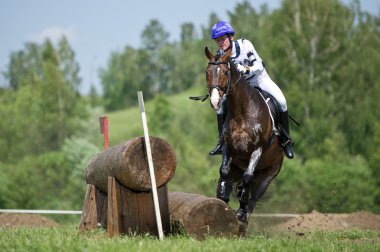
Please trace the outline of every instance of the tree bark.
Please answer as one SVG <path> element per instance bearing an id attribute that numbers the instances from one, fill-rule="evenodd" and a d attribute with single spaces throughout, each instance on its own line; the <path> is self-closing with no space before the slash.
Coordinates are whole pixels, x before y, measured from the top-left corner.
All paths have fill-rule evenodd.
<path id="1" fill-rule="evenodd" d="M 119 183 L 132 190 L 141 191 L 147 191 L 151 190 L 151 185 L 147 158 L 144 141 L 144 137 L 137 137 L 125 142 L 114 146 L 100 153 L 91 159 L 87 168 L 87 183 L 94 185 L 102 191 L 107 193 L 107 186 L 108 176 L 116 178 Z M 163 186 L 174 176 L 176 165 L 176 160 L 174 151 L 168 143 L 162 139 L 155 137 L 150 137 L 150 141 L 155 174 L 157 187 Z"/>
<path id="2" fill-rule="evenodd" d="M 189 235 L 198 239 L 202 239 L 208 236 L 219 236 L 226 237 L 237 236 L 239 225 L 234 211 L 222 200 L 215 198 L 210 198 L 202 195 L 179 192 L 169 192 L 168 196 L 169 198 L 169 212 L 173 228 L 173 232 L 180 232 L 184 231 Z"/>

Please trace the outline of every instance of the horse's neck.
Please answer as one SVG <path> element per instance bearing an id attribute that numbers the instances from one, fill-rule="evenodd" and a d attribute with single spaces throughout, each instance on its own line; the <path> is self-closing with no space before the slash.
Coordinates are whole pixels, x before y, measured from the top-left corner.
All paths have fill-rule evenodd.
<path id="1" fill-rule="evenodd" d="M 232 86 L 228 96 L 227 99 L 229 99 L 229 103 L 231 104 L 233 109 L 241 111 L 245 109 L 248 105 L 249 102 L 252 97 L 252 93 L 253 91 L 249 85 L 246 81 L 243 76 L 239 79 L 239 77 L 235 78 L 232 79 L 233 86 Z"/>

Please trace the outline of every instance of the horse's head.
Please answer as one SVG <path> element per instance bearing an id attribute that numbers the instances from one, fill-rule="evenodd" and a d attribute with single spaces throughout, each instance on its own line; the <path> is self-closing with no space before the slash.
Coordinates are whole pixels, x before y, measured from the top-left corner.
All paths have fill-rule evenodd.
<path id="1" fill-rule="evenodd" d="M 209 60 L 206 72 L 206 79 L 208 87 L 208 91 L 209 93 L 212 106 L 215 111 L 219 109 L 222 96 L 228 91 L 231 80 L 231 74 L 230 70 L 231 64 L 229 58 L 231 54 L 231 48 L 223 55 L 214 55 L 209 51 L 208 47 L 205 47 L 205 54 Z"/>

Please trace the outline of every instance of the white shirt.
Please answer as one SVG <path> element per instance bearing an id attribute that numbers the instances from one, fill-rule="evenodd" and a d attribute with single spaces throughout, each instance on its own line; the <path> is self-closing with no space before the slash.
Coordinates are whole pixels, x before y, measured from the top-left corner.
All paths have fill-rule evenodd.
<path id="1" fill-rule="evenodd" d="M 259 78 L 263 75 L 268 76 L 266 71 L 262 60 L 258 54 L 254 47 L 250 41 L 246 39 L 240 39 L 238 40 L 232 41 L 232 47 L 231 58 L 234 63 L 242 65 L 249 68 L 249 72 L 248 70 L 243 76 L 251 83 L 257 82 Z M 220 48 L 218 52 L 220 54 L 225 54 Z"/>
<path id="2" fill-rule="evenodd" d="M 268 75 L 262 60 L 258 54 L 254 47 L 250 41 L 246 39 L 240 39 L 238 40 L 232 41 L 232 47 L 231 58 L 234 63 L 243 65 L 244 67 L 248 66 L 249 70 L 244 75 L 249 85 L 254 87 L 258 87 L 263 90 L 270 93 L 279 103 L 282 111 L 286 111 L 287 107 L 286 100 L 282 92 L 278 86 L 274 83 Z M 224 54 L 223 50 L 219 49 L 217 54 Z"/>

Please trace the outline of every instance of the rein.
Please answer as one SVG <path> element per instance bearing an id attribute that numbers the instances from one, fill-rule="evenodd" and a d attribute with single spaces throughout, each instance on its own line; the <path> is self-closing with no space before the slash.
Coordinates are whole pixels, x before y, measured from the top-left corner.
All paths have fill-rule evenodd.
<path id="1" fill-rule="evenodd" d="M 240 74 L 238 79 L 232 84 L 231 81 L 231 67 L 230 69 L 231 60 L 227 61 L 221 61 L 223 62 L 212 61 L 208 62 L 208 65 L 219 65 L 223 64 L 228 65 L 228 82 L 227 87 L 221 87 L 220 85 L 216 84 L 215 84 L 211 86 L 211 90 L 215 88 L 222 91 L 227 95 L 232 86 L 236 85 L 240 80 L 242 76 L 241 74 Z M 200 101 L 204 102 L 206 100 L 210 97 L 210 93 L 205 94 L 207 95 L 199 96 L 190 96 L 189 99 Z"/>
<path id="2" fill-rule="evenodd" d="M 227 71 L 228 76 L 228 80 L 227 87 L 221 87 L 221 86 L 217 84 L 211 85 L 211 90 L 215 88 L 219 91 L 220 90 L 222 90 L 227 95 L 232 86 L 236 85 L 240 80 L 242 75 L 240 74 L 238 79 L 232 84 L 231 83 L 231 67 L 230 69 L 231 60 L 229 59 L 228 61 L 224 61 L 220 62 L 216 61 L 211 61 L 207 64 L 212 65 L 219 65 L 224 64 L 228 66 L 228 73 Z M 209 95 L 210 97 L 210 94 Z"/>
<path id="3" fill-rule="evenodd" d="M 215 88 L 219 91 L 222 90 L 224 92 L 225 92 L 229 89 L 228 88 L 230 81 L 230 71 L 228 71 L 228 83 L 227 88 L 223 87 L 219 86 L 221 85 L 215 84 L 211 85 L 211 90 Z M 210 65 L 220 65 L 224 64 L 228 66 L 228 70 L 230 70 L 229 66 L 229 62 L 224 61 L 220 62 L 215 61 L 211 61 L 207 64 Z M 210 94 L 209 95 L 210 97 Z"/>

